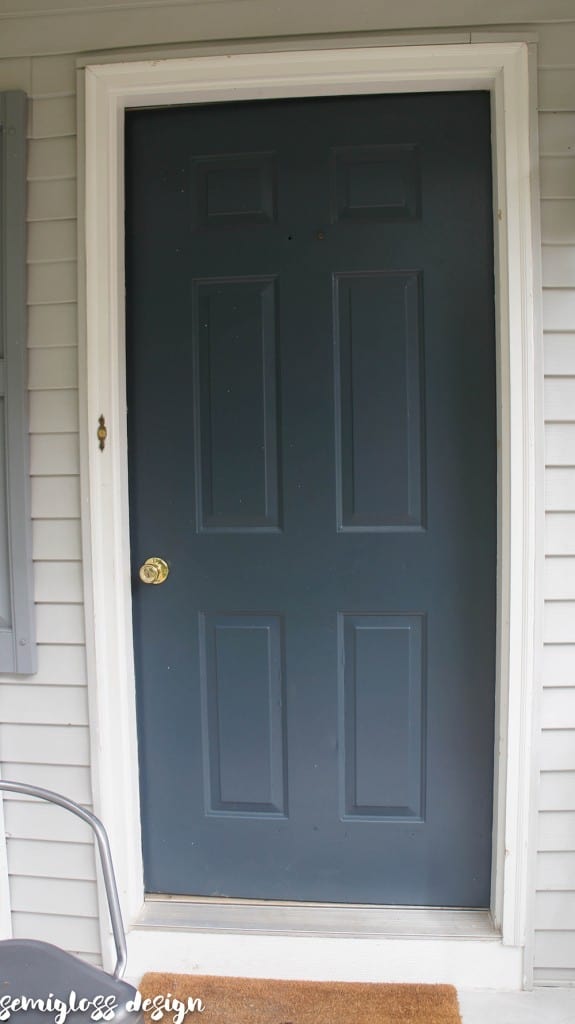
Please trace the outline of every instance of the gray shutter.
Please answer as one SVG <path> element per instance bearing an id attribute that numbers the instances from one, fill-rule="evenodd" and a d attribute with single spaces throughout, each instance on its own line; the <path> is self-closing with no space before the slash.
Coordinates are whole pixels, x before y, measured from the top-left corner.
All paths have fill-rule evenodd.
<path id="1" fill-rule="evenodd" d="M 0 672 L 29 674 L 36 671 L 30 516 L 26 335 L 26 96 L 22 92 L 0 92 L 0 452 Z"/>

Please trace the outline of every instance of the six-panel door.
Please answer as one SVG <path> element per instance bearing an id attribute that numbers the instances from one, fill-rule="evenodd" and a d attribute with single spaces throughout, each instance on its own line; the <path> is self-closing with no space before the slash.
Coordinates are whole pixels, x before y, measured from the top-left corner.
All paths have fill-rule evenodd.
<path id="1" fill-rule="evenodd" d="M 488 906 L 490 871 L 495 649 L 496 479 L 494 322 L 488 97 L 485 93 L 258 102 L 131 112 L 127 120 L 127 254 L 129 441 L 139 742 L 146 884 L 147 891 L 275 899 L 450 906 Z M 161 587 L 138 582 L 138 566 L 151 554 L 167 559 L 171 574 Z"/>

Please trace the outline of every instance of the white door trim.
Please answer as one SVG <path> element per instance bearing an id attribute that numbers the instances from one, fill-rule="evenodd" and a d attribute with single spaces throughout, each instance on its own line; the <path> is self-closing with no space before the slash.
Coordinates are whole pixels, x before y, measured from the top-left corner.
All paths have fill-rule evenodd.
<path id="1" fill-rule="evenodd" d="M 478 89 L 491 90 L 493 119 L 494 209 L 500 457 L 499 470 L 498 661 L 492 914 L 505 947 L 525 944 L 528 900 L 532 709 L 535 617 L 535 574 L 538 531 L 537 500 L 539 419 L 536 415 L 537 345 L 534 328 L 534 274 L 528 49 L 524 43 L 402 46 L 241 54 L 92 65 L 85 67 L 85 293 L 86 335 L 81 369 L 84 541 L 94 803 L 110 830 L 122 902 L 129 929 L 137 931 L 144 895 L 141 851 L 131 607 L 124 337 L 123 114 L 128 107 L 295 96 Z M 104 452 L 100 451 L 95 437 L 99 415 L 105 415 L 108 435 Z M 143 941 L 141 929 L 134 948 Z"/>

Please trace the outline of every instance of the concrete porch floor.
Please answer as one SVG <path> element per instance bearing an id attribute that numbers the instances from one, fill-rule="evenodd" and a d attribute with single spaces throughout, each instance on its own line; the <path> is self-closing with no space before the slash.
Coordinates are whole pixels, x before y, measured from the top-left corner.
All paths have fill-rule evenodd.
<path id="1" fill-rule="evenodd" d="M 575 989 L 562 989 L 546 988 L 528 992 L 506 992 L 458 991 L 463 1024 L 575 1024 Z"/>

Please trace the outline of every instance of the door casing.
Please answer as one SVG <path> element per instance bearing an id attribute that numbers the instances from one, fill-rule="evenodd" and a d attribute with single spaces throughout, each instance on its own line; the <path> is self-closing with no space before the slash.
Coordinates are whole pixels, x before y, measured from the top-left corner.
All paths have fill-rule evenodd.
<path id="1" fill-rule="evenodd" d="M 498 628 L 492 902 L 491 912 L 500 955 L 496 963 L 491 942 L 454 943 L 442 930 L 440 910 L 432 930 L 438 944 L 429 962 L 435 980 L 454 980 L 460 984 L 518 987 L 522 980 L 521 949 L 530 939 L 530 884 L 533 868 L 533 784 L 536 768 L 532 746 L 534 684 L 541 617 L 536 614 L 536 589 L 542 553 L 542 446 L 541 355 L 539 339 L 537 182 L 533 172 L 536 141 L 527 44 L 497 42 L 461 45 L 290 50 L 137 62 L 87 65 L 78 77 L 85 97 L 80 231 L 85 260 L 85 286 L 80 305 L 83 520 L 92 768 L 96 809 L 109 827 L 122 902 L 136 960 L 131 969 L 145 969 L 149 950 L 143 937 L 148 935 L 156 951 L 155 969 L 162 929 L 150 933 L 149 905 L 145 907 L 141 853 L 129 556 L 123 292 L 123 117 L 126 107 L 277 97 L 473 89 L 490 89 L 492 101 L 498 400 Z M 308 973 L 306 939 L 285 973 L 282 951 L 256 953 L 256 973 L 269 974 L 277 959 L 276 976 L 354 976 L 330 951 L 331 965 Z M 388 945 L 389 967 L 395 980 L 424 980 L 404 939 L 402 955 Z M 382 978 L 381 953 L 375 950 L 373 969 L 363 964 L 357 976 Z M 96 433 L 99 415 L 104 414 L 109 433 L 103 453 L 98 448 Z M 210 969 L 217 973 L 227 954 L 216 942 L 210 953 Z M 308 929 L 321 943 L 329 932 L 319 924 Z M 109 943 L 107 921 L 101 915 L 105 954 Z M 165 950 L 173 969 L 174 942 L 166 940 Z M 245 931 L 239 903 L 235 931 Z M 342 963 L 349 962 L 349 951 L 341 947 Z"/>

